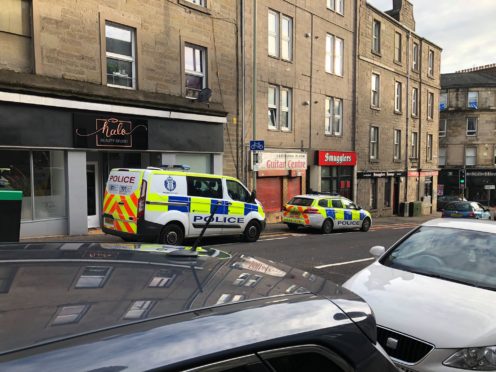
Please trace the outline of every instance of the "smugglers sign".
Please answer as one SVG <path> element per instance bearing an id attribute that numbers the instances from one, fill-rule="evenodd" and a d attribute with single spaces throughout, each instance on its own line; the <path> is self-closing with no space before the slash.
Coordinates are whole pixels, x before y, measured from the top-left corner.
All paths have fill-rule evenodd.
<path id="1" fill-rule="evenodd" d="M 355 166 L 357 161 L 357 157 L 355 152 L 330 151 L 318 151 L 318 157 L 317 161 L 318 165 L 323 166 Z"/>
<path id="2" fill-rule="evenodd" d="M 260 171 L 277 170 L 306 170 L 307 166 L 307 153 L 280 153 L 262 152 L 258 152 L 258 161 L 256 165 L 256 170 Z"/>
<path id="3" fill-rule="evenodd" d="M 74 146 L 78 148 L 122 148 L 143 150 L 148 148 L 148 124 L 147 120 L 126 118 L 115 116 L 101 116 L 81 114 L 74 114 L 73 127 Z"/>

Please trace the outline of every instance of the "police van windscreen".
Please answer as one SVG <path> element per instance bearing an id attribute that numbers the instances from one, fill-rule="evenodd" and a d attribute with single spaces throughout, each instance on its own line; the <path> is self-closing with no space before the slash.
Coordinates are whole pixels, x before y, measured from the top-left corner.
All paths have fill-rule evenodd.
<path id="1" fill-rule="evenodd" d="M 125 195 L 129 195 L 135 192 L 138 188 L 140 181 L 140 173 L 138 172 L 117 170 L 112 170 L 109 176 L 106 188 L 107 192 L 112 194 Z"/>
<path id="2" fill-rule="evenodd" d="M 302 206 L 311 206 L 312 202 L 313 204 L 314 199 L 299 197 L 294 197 L 287 203 L 291 205 Z"/>

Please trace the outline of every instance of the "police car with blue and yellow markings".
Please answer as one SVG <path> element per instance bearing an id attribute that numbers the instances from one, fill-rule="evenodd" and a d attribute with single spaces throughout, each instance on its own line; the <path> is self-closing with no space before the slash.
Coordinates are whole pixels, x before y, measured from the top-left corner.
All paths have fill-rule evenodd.
<path id="1" fill-rule="evenodd" d="M 356 205 L 350 200 L 344 197 L 338 195 L 322 194 L 307 194 L 293 197 L 283 208 L 283 223 L 286 223 L 289 229 L 294 230 L 301 226 L 319 229 L 326 234 L 330 233 L 335 229 L 360 229 L 365 232 L 368 231 L 372 223 L 372 218 L 369 212 Z"/>
<path id="2" fill-rule="evenodd" d="M 250 193 L 242 183 L 233 177 L 162 169 L 150 167 L 146 169 L 113 169 L 110 173 L 106 187 L 103 205 L 103 223 L 102 230 L 106 233 L 119 236 L 125 240 L 150 241 L 174 245 L 182 244 L 183 238 L 198 237 L 204 229 L 204 236 L 221 235 L 242 235 L 246 241 L 252 242 L 257 240 L 265 225 L 265 215 L 262 205 L 256 200 L 255 193 Z"/>

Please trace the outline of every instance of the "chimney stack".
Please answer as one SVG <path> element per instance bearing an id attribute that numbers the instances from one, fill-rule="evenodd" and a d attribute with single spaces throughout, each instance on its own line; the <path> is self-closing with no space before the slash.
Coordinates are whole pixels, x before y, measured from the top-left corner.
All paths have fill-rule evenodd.
<path id="1" fill-rule="evenodd" d="M 405 26 L 415 32 L 415 23 L 413 9 L 413 5 L 410 1 L 406 0 L 393 0 L 393 9 L 385 12 L 389 15 Z"/>

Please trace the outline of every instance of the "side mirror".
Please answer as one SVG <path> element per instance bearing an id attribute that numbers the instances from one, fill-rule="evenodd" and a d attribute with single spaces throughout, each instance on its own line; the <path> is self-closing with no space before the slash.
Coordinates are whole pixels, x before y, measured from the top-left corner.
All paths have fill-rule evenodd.
<path id="1" fill-rule="evenodd" d="M 256 198 L 256 190 L 253 190 L 250 196 L 250 202 L 253 203 L 255 202 Z"/>
<path id="2" fill-rule="evenodd" d="M 385 252 L 385 247 L 383 246 L 373 246 L 369 251 L 370 254 L 376 258 L 378 258 L 384 254 Z"/>

